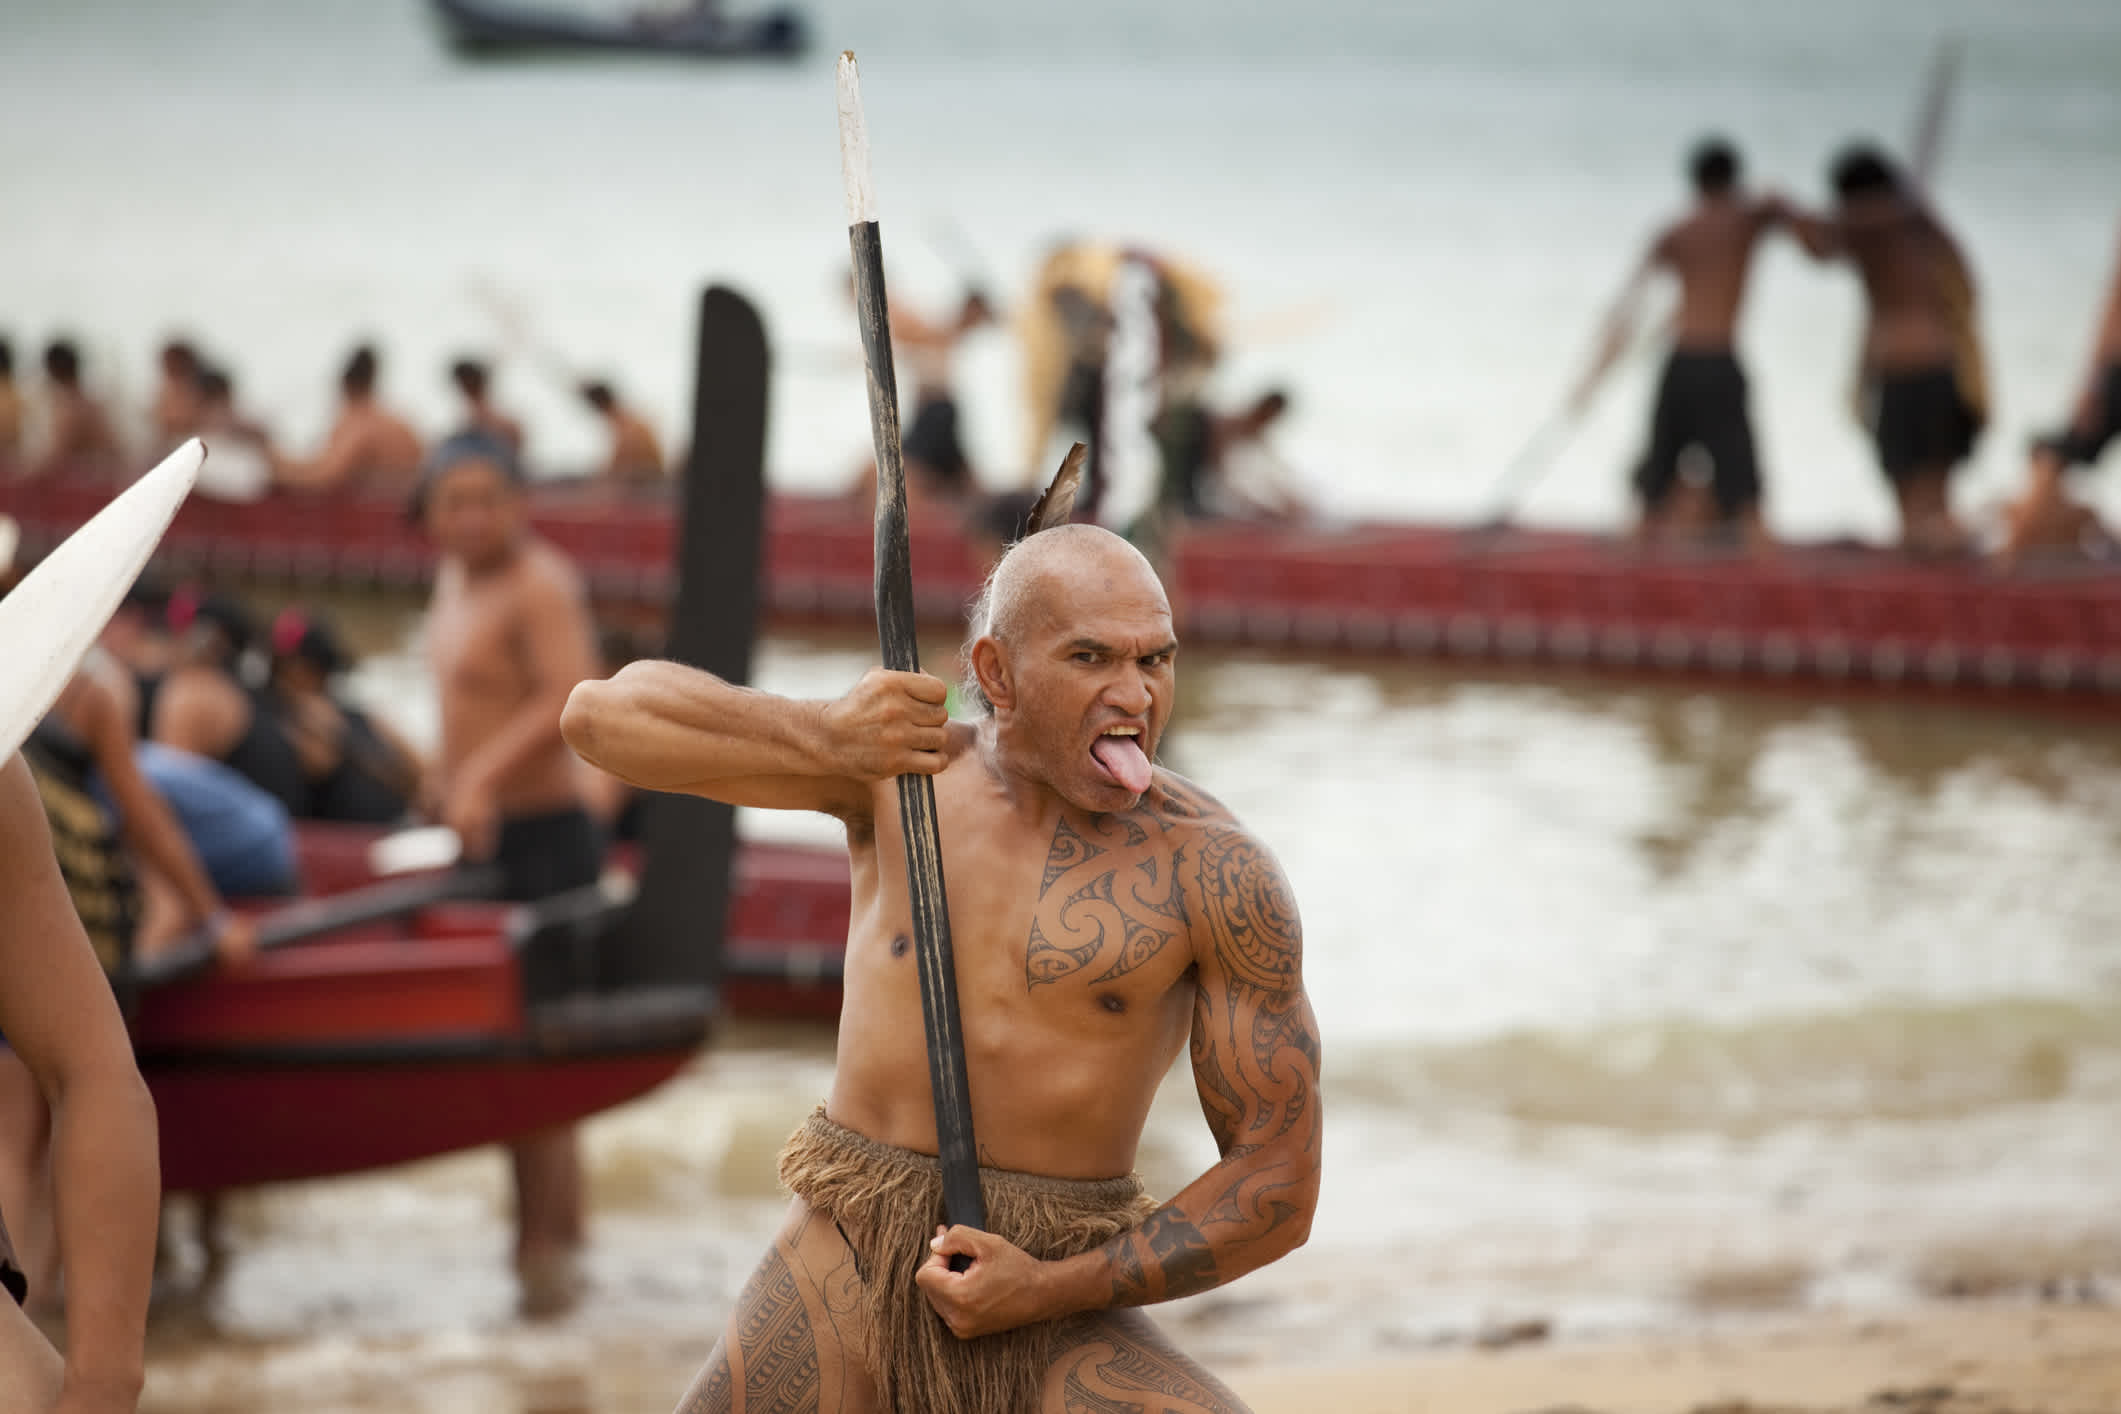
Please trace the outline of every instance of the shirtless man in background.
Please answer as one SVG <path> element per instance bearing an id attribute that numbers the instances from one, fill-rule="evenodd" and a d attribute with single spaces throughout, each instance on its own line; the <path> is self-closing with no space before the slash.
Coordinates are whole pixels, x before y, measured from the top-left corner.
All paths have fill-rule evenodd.
<path id="1" fill-rule="evenodd" d="M 341 409 L 324 448 L 312 459 L 274 457 L 273 476 L 280 484 L 316 491 L 351 489 L 397 494 L 409 490 L 421 470 L 422 443 L 408 422 L 383 405 L 376 392 L 380 360 L 372 347 L 364 344 L 355 349 L 340 375 Z"/>
<path id="2" fill-rule="evenodd" d="M 8 1089 L 25 1088 L 49 1105 L 52 1118 L 51 1180 L 57 1195 L 57 1244 L 65 1266 L 66 1351 L 63 1360 L 18 1307 L 27 1290 L 0 1222 L 0 1414 L 129 1414 L 137 1406 L 143 1379 L 143 1344 L 161 1195 L 154 1105 L 134 1062 L 123 1020 L 61 880 L 40 799 L 22 758 L 10 752 L 0 763 L 0 896 L 8 907 L 0 932 L 0 1061 Z"/>
<path id="3" fill-rule="evenodd" d="M 611 438 L 607 459 L 599 474 L 606 483 L 628 487 L 663 485 L 668 475 L 660 443 L 645 419 L 621 401 L 608 382 L 587 382 L 578 389 L 583 399 L 606 423 Z"/>
<path id="4" fill-rule="evenodd" d="M 521 421 L 497 407 L 491 396 L 491 368 L 479 359 L 464 357 L 453 361 L 448 370 L 450 380 L 463 399 L 465 408 L 463 430 L 482 432 L 502 443 L 520 460 L 526 442 Z"/>
<path id="5" fill-rule="evenodd" d="M 1866 419 L 1898 506 L 1904 548 L 1919 555 L 1952 555 L 1967 549 L 1967 537 L 1950 510 L 1949 477 L 1970 453 L 1986 419 L 1986 389 L 1973 317 L 1975 295 L 1970 270 L 1958 243 L 1888 157 L 1873 147 L 1858 144 L 1840 154 L 1831 171 L 1837 206 L 1827 217 L 1788 209 L 1784 214 L 1803 247 L 1818 260 L 1845 259 L 1854 265 L 1867 297 L 1868 315 L 1862 355 Z"/>
<path id="6" fill-rule="evenodd" d="M 23 402 L 15 377 L 15 362 L 12 342 L 0 336 L 0 475 L 12 475 L 22 449 L 23 425 Z"/>
<path id="7" fill-rule="evenodd" d="M 158 353 L 159 380 L 150 410 L 150 425 L 156 456 L 165 455 L 200 430 L 204 410 L 200 382 L 206 364 L 195 345 L 180 337 L 166 342 Z"/>
<path id="8" fill-rule="evenodd" d="M 581 576 L 556 549 L 531 534 L 522 471 L 504 443 L 471 431 L 439 445 L 421 480 L 415 510 L 441 555 L 426 625 L 426 656 L 438 692 L 441 728 L 432 795 L 439 819 L 459 832 L 467 859 L 495 859 L 503 870 L 507 898 L 527 902 L 597 882 L 602 866 L 601 840 L 582 803 L 575 760 L 560 732 L 561 712 L 572 686 L 597 672 L 593 625 Z M 572 1264 L 583 1240 L 581 1172 L 575 1130 L 569 1125 L 528 1135 L 511 1144 L 517 1197 L 516 1259 L 527 1309 L 540 1314 L 568 1304 L 576 1284 Z"/>
<path id="9" fill-rule="evenodd" d="M 1679 307 L 1673 323 L 1673 345 L 1659 383 L 1649 447 L 1633 478 L 1644 511 L 1640 529 L 1645 538 L 1658 539 L 1675 523 L 1684 454 L 1698 448 L 1712 463 L 1709 484 L 1719 522 L 1738 525 L 1748 545 L 1764 549 L 1768 539 L 1761 511 L 1762 486 L 1747 402 L 1747 381 L 1736 354 L 1737 326 L 1757 241 L 1781 220 L 1781 203 L 1748 194 L 1742 186 L 1740 156 L 1729 143 L 1712 138 L 1695 149 L 1688 166 L 1697 198 L 1692 209 L 1657 235 L 1609 317 L 1592 367 L 1575 389 L 1574 402 L 1580 408 L 1598 382 L 1632 342 L 1646 288 L 1659 273 L 1672 275 L 1679 284 Z"/>
<path id="10" fill-rule="evenodd" d="M 945 499 L 961 499 L 978 490 L 977 479 L 963 447 L 953 367 L 956 350 L 971 334 L 996 322 L 994 311 L 981 291 L 967 291 L 951 319 L 928 320 L 906 308 L 891 312 L 891 337 L 896 355 L 913 375 L 916 405 L 903 437 L 903 454 L 910 482 L 929 495 Z"/>
<path id="11" fill-rule="evenodd" d="M 27 473 L 37 478 L 62 469 L 114 473 L 122 463 L 122 452 L 107 411 L 83 386 L 79 354 L 74 344 L 63 339 L 48 344 L 43 357 L 48 408 L 45 443 Z"/>
<path id="12" fill-rule="evenodd" d="M 1150 1407 L 1186 1414 L 1242 1410 L 1236 1396 L 1178 1351 L 1136 1307 L 1204 1291 L 1287 1254 L 1307 1237 L 1320 1176 L 1319 1036 L 1302 984 L 1300 924 L 1284 877 L 1268 851 L 1214 799 L 1152 761 L 1173 704 L 1175 642 L 1167 598 L 1146 560 L 1114 534 L 1070 524 L 1032 535 L 1002 558 L 975 613 L 967 682 L 976 720 L 948 721 L 945 684 L 930 676 L 872 670 L 836 702 L 783 700 L 670 662 L 641 662 L 575 689 L 563 726 L 584 759 L 632 783 L 750 806 L 825 812 L 847 828 L 853 901 L 835 1074 L 828 1099 L 783 1152 L 781 1178 L 798 1196 L 682 1408 L 687 1411 L 883 1410 L 885 1414 L 991 1414 Z M 973 1115 L 991 1232 L 942 1227 L 937 1149 L 895 776 L 930 774 L 936 793 Z M 1222 1160 L 1160 1207 L 1130 1177 L 1152 1096 L 1190 1033 L 1194 1079 Z"/>

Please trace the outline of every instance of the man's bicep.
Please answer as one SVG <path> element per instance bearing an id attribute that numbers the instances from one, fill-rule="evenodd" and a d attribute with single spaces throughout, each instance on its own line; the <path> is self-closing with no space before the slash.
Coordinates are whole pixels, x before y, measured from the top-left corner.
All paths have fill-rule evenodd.
<path id="1" fill-rule="evenodd" d="M 1200 846 L 1199 867 L 1202 936 L 1197 951 L 1197 985 L 1190 1056 L 1204 1113 L 1225 1156 L 1291 1138 L 1312 1143 L 1317 1125 L 1316 1094 L 1320 1054 L 1316 1023 L 1302 984 L 1302 924 L 1285 875 L 1269 851 L 1239 830 L 1209 832 Z"/>

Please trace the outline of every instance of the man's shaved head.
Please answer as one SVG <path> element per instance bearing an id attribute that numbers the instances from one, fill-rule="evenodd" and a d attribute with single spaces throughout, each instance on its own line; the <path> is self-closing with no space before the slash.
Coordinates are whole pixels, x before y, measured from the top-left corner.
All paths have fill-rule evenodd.
<path id="1" fill-rule="evenodd" d="M 1009 547 L 989 574 L 971 608 L 962 691 L 966 701 L 984 716 L 993 709 L 974 671 L 972 645 L 988 636 L 1007 646 L 1019 642 L 1024 634 L 1041 626 L 1084 578 L 1106 582 L 1135 577 L 1163 603 L 1165 595 L 1149 561 L 1123 538 L 1094 524 L 1070 523 L 1039 532 Z"/>

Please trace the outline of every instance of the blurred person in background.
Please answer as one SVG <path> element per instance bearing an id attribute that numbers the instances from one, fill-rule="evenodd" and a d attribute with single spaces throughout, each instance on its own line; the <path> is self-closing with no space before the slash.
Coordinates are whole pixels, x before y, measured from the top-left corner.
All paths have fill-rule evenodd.
<path id="1" fill-rule="evenodd" d="M 2112 543 L 2088 507 L 2068 495 L 2062 478 L 2071 466 L 2093 467 L 2121 431 L 2121 243 L 2117 243 L 2115 263 L 2092 352 L 2067 426 L 2036 439 L 2031 450 L 2028 486 L 2021 499 L 2012 506 L 2002 556 L 2008 561 L 2030 550 L 2045 548 L 2075 551 Z"/>
<path id="2" fill-rule="evenodd" d="M 341 408 L 324 448 L 313 459 L 275 457 L 274 478 L 282 484 L 307 490 L 328 491 L 344 489 L 402 495 L 415 483 L 421 463 L 423 443 L 407 421 L 384 405 L 377 392 L 381 360 L 373 347 L 363 343 L 350 356 L 340 376 Z"/>
<path id="3" fill-rule="evenodd" d="M 1234 412 L 1217 412 L 1202 402 L 1171 409 L 1158 419 L 1156 435 L 1162 457 L 1165 501 L 1190 519 L 1230 518 L 1268 520 L 1305 520 L 1316 514 L 1296 475 L 1270 444 L 1269 434 L 1286 414 L 1290 401 L 1285 391 L 1273 388 Z"/>
<path id="4" fill-rule="evenodd" d="M 9 907 L 0 931 L 0 1249 L 0 1414 L 130 1414 L 142 1393 L 145 1325 L 155 1252 L 160 1185 L 155 1110 L 136 1066 L 122 1017 L 72 907 L 34 782 L 21 756 L 10 753 L 0 768 L 0 893 Z M 20 1308 L 34 1293 L 49 1305 L 58 1266 L 64 1265 L 65 1354 L 53 1349 Z M 4 1218 L 12 1215 L 29 1254 L 19 1263 Z"/>
<path id="5" fill-rule="evenodd" d="M 254 619 L 241 603 L 225 595 L 184 593 L 172 598 L 168 619 L 177 644 L 172 664 L 155 692 L 151 726 L 156 741 L 226 765 L 277 800 L 290 817 L 300 818 L 309 812 L 308 783 L 300 755 L 286 731 L 244 679 L 244 662 L 258 636 Z"/>
<path id="6" fill-rule="evenodd" d="M 384 723 L 345 701 L 334 690 L 335 679 L 353 664 L 328 621 L 305 609 L 291 605 L 276 618 L 271 631 L 272 662 L 267 690 L 269 706 L 299 758 L 307 785 L 306 818 L 386 825 L 401 820 L 418 801 L 423 770 L 421 756 Z"/>
<path id="7" fill-rule="evenodd" d="M 605 421 L 610 438 L 609 451 L 598 475 L 605 483 L 627 489 L 663 485 L 668 477 L 661 444 L 643 417 L 624 404 L 608 382 L 591 381 L 581 384 L 578 391 L 585 403 Z"/>
<path id="8" fill-rule="evenodd" d="M 902 445 L 909 481 L 927 493 L 946 500 L 957 500 L 977 491 L 977 479 L 962 447 L 953 365 L 955 353 L 968 336 L 994 323 L 995 315 L 985 295 L 976 290 L 966 292 L 952 318 L 942 321 L 929 321 L 909 312 L 891 312 L 891 342 L 915 375 L 915 408 Z"/>
<path id="9" fill-rule="evenodd" d="M 1708 457 L 1716 526 L 1736 529 L 1747 545 L 1759 550 L 1769 543 L 1761 508 L 1763 489 L 1748 404 L 1748 382 L 1737 355 L 1737 333 L 1751 262 L 1760 239 L 1782 220 L 1782 204 L 1746 191 L 1739 152 L 1725 140 L 1711 137 L 1698 145 L 1687 162 L 1695 203 L 1657 234 L 1606 319 L 1593 362 L 1571 396 L 1577 410 L 1633 343 L 1649 288 L 1662 275 L 1677 281 L 1679 306 L 1672 322 L 1673 338 L 1652 411 L 1649 445 L 1632 478 L 1643 510 L 1638 533 L 1649 541 L 1674 536 L 1688 523 L 1683 461 L 1691 450 Z"/>
<path id="10" fill-rule="evenodd" d="M 198 402 L 195 430 L 207 446 L 208 456 L 199 473 L 198 490 L 204 495 L 233 500 L 253 500 L 269 491 L 273 478 L 272 443 L 264 426 L 238 412 L 232 375 L 221 367 L 201 367 L 196 378 Z"/>
<path id="11" fill-rule="evenodd" d="M 203 360 L 192 343 L 180 338 L 167 341 L 158 354 L 159 379 L 150 412 L 155 455 L 162 456 L 199 431 L 201 420 L 200 376 L 204 369 Z"/>
<path id="12" fill-rule="evenodd" d="M 519 458 L 524 454 L 525 438 L 521 422 L 495 406 L 490 397 L 491 369 L 484 361 L 466 357 L 453 361 L 449 369 L 450 381 L 463 398 L 465 407 L 462 429 L 482 432 L 507 446 Z"/>
<path id="13" fill-rule="evenodd" d="M 47 402 L 44 445 L 28 465 L 28 476 L 41 477 L 60 471 L 110 476 L 116 474 L 122 465 L 122 452 L 107 410 L 87 390 L 82 379 L 81 360 L 76 346 L 67 339 L 56 339 L 47 346 L 43 361 Z"/>
<path id="14" fill-rule="evenodd" d="M 105 652 L 130 673 L 139 705 L 136 720 L 137 733 L 144 741 L 153 738 L 153 703 L 176 652 L 168 627 L 168 613 L 172 595 L 145 576 L 132 585 L 102 631 L 99 642 Z"/>
<path id="15" fill-rule="evenodd" d="M 581 575 L 561 553 L 531 532 L 523 471 L 505 445 L 481 433 L 461 433 L 442 442 L 427 465 L 412 508 L 441 555 L 425 627 L 427 662 L 438 689 L 441 742 L 427 791 L 435 814 L 458 833 L 466 859 L 497 861 L 509 900 L 528 902 L 596 884 L 603 870 L 601 835 L 584 806 L 576 759 L 561 735 L 560 715 L 574 684 L 597 673 L 595 632 Z M 525 1136 L 511 1143 L 516 1196 L 516 1261 L 525 1311 L 543 1315 L 572 1305 L 580 1289 L 579 1254 L 584 1240 L 583 1183 L 576 1130 L 564 1125 Z"/>
<path id="16" fill-rule="evenodd" d="M 1869 144 L 1853 144 L 1836 157 L 1830 173 L 1837 205 L 1829 216 L 1788 209 L 1786 215 L 1801 243 L 1816 260 L 1848 260 L 1860 278 L 1869 308 L 1862 356 L 1863 414 L 1898 506 L 1903 548 L 1923 558 L 1962 554 L 1970 543 L 1950 507 L 1950 476 L 1970 454 L 1987 419 L 1987 385 L 1975 323 L 1976 295 L 1971 270 L 1958 242 L 1889 158 Z"/>
<path id="17" fill-rule="evenodd" d="M 20 391 L 15 379 L 13 343 L 0 337 L 0 474 L 12 473 L 22 452 L 23 422 L 23 406 Z"/>

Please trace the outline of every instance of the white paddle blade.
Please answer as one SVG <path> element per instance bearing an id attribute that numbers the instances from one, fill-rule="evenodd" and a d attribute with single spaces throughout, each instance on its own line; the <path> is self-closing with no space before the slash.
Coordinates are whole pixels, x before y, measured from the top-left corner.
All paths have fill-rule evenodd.
<path id="1" fill-rule="evenodd" d="M 446 826 L 438 825 L 404 829 L 381 837 L 370 846 L 368 857 L 370 871 L 378 879 L 447 869 L 456 864 L 462 855 L 462 842 L 456 831 Z"/>
<path id="2" fill-rule="evenodd" d="M 193 485 L 205 455 L 203 444 L 192 438 L 136 482 L 49 554 L 0 604 L 0 660 L 8 665 L 0 686 L 0 754 L 13 753 L 49 709 L 142 569 Z"/>

